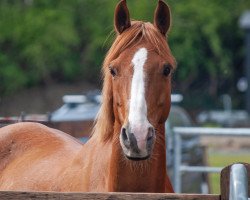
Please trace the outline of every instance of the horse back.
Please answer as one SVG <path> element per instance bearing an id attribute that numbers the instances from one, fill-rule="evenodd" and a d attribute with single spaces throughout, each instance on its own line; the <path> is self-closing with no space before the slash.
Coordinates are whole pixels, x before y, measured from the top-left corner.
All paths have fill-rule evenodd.
<path id="1" fill-rule="evenodd" d="M 47 180 L 48 183 L 55 179 L 57 175 L 64 172 L 62 170 L 73 160 L 74 156 L 78 154 L 82 146 L 82 144 L 72 137 L 64 133 L 37 123 L 27 123 L 19 123 L 7 126 L 0 129 L 0 190 L 3 189 L 29 188 L 33 181 L 34 183 L 38 184 L 39 180 Z M 31 175 L 30 180 L 24 182 L 24 178 Z M 19 180 L 21 184 L 17 184 Z M 50 169 L 46 171 L 45 169 Z"/>
<path id="2" fill-rule="evenodd" d="M 7 151 L 10 153 L 16 153 L 25 151 L 29 151 L 42 148 L 44 152 L 54 151 L 61 148 L 68 148 L 68 150 L 73 149 L 71 150 L 76 150 L 82 147 L 82 143 L 77 140 L 69 135 L 58 130 L 50 128 L 41 124 L 37 123 L 26 122 L 24 123 L 18 123 L 0 128 L 0 156 L 8 154 Z"/>

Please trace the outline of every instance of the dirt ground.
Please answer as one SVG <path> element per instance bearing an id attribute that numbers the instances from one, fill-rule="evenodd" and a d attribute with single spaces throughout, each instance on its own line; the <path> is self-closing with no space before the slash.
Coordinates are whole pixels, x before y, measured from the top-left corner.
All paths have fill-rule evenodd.
<path id="1" fill-rule="evenodd" d="M 209 147 L 211 147 L 217 149 L 221 149 L 230 151 L 233 150 L 237 151 L 240 150 L 249 150 L 250 152 L 250 137 L 211 137 L 203 136 L 201 139 L 202 146 L 203 145 Z"/>
<path id="2" fill-rule="evenodd" d="M 0 116 L 19 116 L 23 111 L 27 114 L 45 114 L 49 112 L 53 111 L 57 109 L 63 104 L 62 100 L 62 96 L 66 94 L 81 94 L 87 92 L 91 90 L 98 89 L 98 85 L 94 85 L 84 82 L 80 82 L 75 84 L 54 84 L 48 87 L 39 87 L 23 90 L 14 94 L 4 97 L 0 97 Z"/>

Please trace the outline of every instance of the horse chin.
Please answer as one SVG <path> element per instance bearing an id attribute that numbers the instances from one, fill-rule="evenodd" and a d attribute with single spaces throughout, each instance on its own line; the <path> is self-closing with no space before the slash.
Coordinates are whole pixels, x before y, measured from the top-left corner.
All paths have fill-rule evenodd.
<path id="1" fill-rule="evenodd" d="M 122 144 L 121 147 L 123 148 L 121 148 L 124 155 L 128 160 L 135 161 L 141 161 L 149 159 L 151 155 L 151 152 L 147 150 L 145 151 L 136 152 L 132 151 L 131 150 L 127 148 Z"/>
<path id="2" fill-rule="evenodd" d="M 132 161 L 141 161 L 146 160 L 151 157 L 149 156 L 151 155 L 148 155 L 144 157 L 132 157 L 125 155 L 127 159 L 128 159 Z"/>
<path id="3" fill-rule="evenodd" d="M 149 153 L 145 153 L 144 151 L 144 154 L 136 153 L 128 151 L 130 150 L 124 149 L 123 148 L 123 153 L 125 157 L 129 160 L 134 161 L 141 161 L 149 159 L 151 154 Z"/>

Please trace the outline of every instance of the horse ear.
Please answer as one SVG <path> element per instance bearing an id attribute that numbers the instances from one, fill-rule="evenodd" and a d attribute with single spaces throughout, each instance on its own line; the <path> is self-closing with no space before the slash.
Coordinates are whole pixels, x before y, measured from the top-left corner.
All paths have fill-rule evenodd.
<path id="1" fill-rule="evenodd" d="M 126 4 L 126 0 L 121 0 L 117 5 L 115 10 L 114 19 L 114 24 L 116 31 L 120 34 L 124 31 L 131 26 L 130 18 L 129 13 L 129 11 Z"/>
<path id="2" fill-rule="evenodd" d="M 171 14 L 170 10 L 168 6 L 164 1 L 160 0 L 158 2 L 158 4 L 154 14 L 154 25 L 164 36 L 167 33 L 170 27 L 171 21 Z"/>

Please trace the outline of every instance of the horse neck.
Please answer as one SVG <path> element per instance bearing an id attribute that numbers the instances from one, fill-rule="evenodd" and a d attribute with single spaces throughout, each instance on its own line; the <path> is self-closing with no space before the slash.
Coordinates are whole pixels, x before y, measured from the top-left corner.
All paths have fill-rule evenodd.
<path id="1" fill-rule="evenodd" d="M 166 167 L 166 156 L 165 133 L 165 129 L 164 124 L 159 124 L 156 129 L 158 137 L 152 154 L 150 160 L 140 161 L 132 161 L 125 158 L 122 151 L 121 147 L 119 144 L 119 137 L 117 133 L 121 132 L 120 131 L 121 127 L 116 121 L 114 128 L 114 133 L 112 145 L 112 152 L 110 164 L 109 181 L 109 191 L 135 192 L 172 192 L 172 188 L 167 176 Z M 166 188 L 166 184 L 168 185 Z"/>

